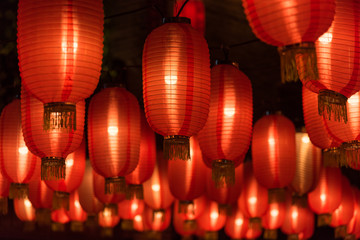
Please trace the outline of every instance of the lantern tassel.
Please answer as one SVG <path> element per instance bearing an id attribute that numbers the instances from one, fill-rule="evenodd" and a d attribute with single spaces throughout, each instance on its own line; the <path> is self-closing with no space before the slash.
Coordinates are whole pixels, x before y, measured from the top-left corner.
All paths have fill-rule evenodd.
<path id="1" fill-rule="evenodd" d="M 342 153 L 340 165 L 349 167 L 358 168 L 360 163 L 360 155 L 359 157 L 360 151 L 360 141 L 356 140 L 354 141 L 352 141 L 344 143 L 341 145 Z"/>
<path id="2" fill-rule="evenodd" d="M 43 129 L 47 131 L 71 131 L 76 130 L 76 105 L 71 103 L 55 102 L 50 103 L 44 104 L 44 122 Z"/>
<path id="3" fill-rule="evenodd" d="M 192 201 L 186 201 L 180 200 L 179 203 L 178 209 L 178 213 L 182 213 L 187 214 L 187 213 L 192 214 L 194 214 L 194 202 Z"/>
<path id="4" fill-rule="evenodd" d="M 324 166 L 327 167 L 338 167 L 340 162 L 344 161 L 342 159 L 344 155 L 342 152 L 343 151 L 339 148 L 337 148 L 333 147 L 335 148 L 331 148 L 325 149 L 323 151 L 323 158 Z"/>
<path id="5" fill-rule="evenodd" d="M 109 178 L 105 178 L 105 194 L 127 193 L 126 192 L 126 185 L 125 178 L 123 177 L 113 177 Z"/>
<path id="6" fill-rule="evenodd" d="M 8 213 L 8 198 L 6 197 L 0 197 L 0 214 L 5 215 Z"/>
<path id="7" fill-rule="evenodd" d="M 331 214 L 319 214 L 317 220 L 317 226 L 319 227 L 324 226 L 328 226 L 331 222 Z"/>
<path id="8" fill-rule="evenodd" d="M 97 214 L 93 215 L 94 214 L 88 214 L 85 224 L 86 227 L 92 229 L 94 229 L 98 224 L 98 218 Z"/>
<path id="9" fill-rule="evenodd" d="M 249 229 L 251 229 L 255 231 L 260 231 L 262 227 L 262 225 L 261 218 L 256 217 L 254 218 L 250 218 L 249 221 Z"/>
<path id="10" fill-rule="evenodd" d="M 197 223 L 196 220 L 185 220 L 183 224 L 184 229 L 187 231 L 195 231 L 197 227 Z"/>
<path id="11" fill-rule="evenodd" d="M 41 180 L 54 180 L 65 179 L 65 173 L 66 169 L 65 160 L 64 158 L 52 157 L 46 157 L 41 159 Z"/>
<path id="12" fill-rule="evenodd" d="M 165 137 L 164 142 L 164 159 L 169 160 L 190 160 L 190 148 L 189 137 L 185 136 L 173 135 L 174 136 L 169 136 Z"/>
<path id="13" fill-rule="evenodd" d="M 36 209 L 35 216 L 35 220 L 37 224 L 41 227 L 50 226 L 51 224 L 51 213 L 50 209 L 42 208 L 38 209 Z"/>
<path id="14" fill-rule="evenodd" d="M 280 57 L 281 71 L 281 75 L 282 83 L 291 82 L 296 82 L 299 78 L 302 80 L 317 80 L 319 77 L 317 67 L 317 59 L 316 54 L 315 47 L 314 43 L 302 43 L 298 44 L 290 45 L 282 47 L 279 47 L 278 50 Z"/>
<path id="15" fill-rule="evenodd" d="M 63 208 L 66 210 L 69 210 L 69 196 L 70 194 L 66 192 L 56 191 L 55 191 L 53 195 L 53 201 L 52 206 L 53 210 L 55 210 Z"/>
<path id="16" fill-rule="evenodd" d="M 65 225 L 61 223 L 57 222 L 52 222 L 51 226 L 51 230 L 54 232 L 64 232 L 65 230 Z"/>
<path id="17" fill-rule="evenodd" d="M 113 236 L 113 228 L 109 227 L 105 227 L 101 228 L 101 234 L 100 232 L 101 237 L 106 238 L 112 238 Z"/>
<path id="18" fill-rule="evenodd" d="M 287 240 L 298 240 L 299 238 L 298 234 L 292 234 L 288 235 L 288 236 Z"/>
<path id="19" fill-rule="evenodd" d="M 273 189 L 269 189 L 268 192 L 268 203 L 280 203 L 285 202 L 285 189 L 280 188 L 277 188 Z"/>
<path id="20" fill-rule="evenodd" d="M 113 204 L 109 203 L 111 204 L 105 204 L 103 212 L 107 212 L 109 214 L 107 215 L 113 216 L 117 216 L 118 214 L 118 206 L 117 204 Z"/>
<path id="21" fill-rule="evenodd" d="M 205 231 L 204 240 L 218 240 L 218 232 L 216 231 L 207 231 L 206 233 Z"/>
<path id="22" fill-rule="evenodd" d="M 127 186 L 126 191 L 126 198 L 127 200 L 136 199 L 142 200 L 144 199 L 143 192 L 143 188 L 142 184 L 131 184 Z"/>
<path id="23" fill-rule="evenodd" d="M 214 180 L 216 189 L 217 188 L 221 188 L 225 186 L 224 185 L 230 186 L 235 184 L 235 169 L 234 162 L 229 160 L 225 160 L 221 159 L 222 160 L 214 160 L 212 163 L 212 179 Z"/>
<path id="24" fill-rule="evenodd" d="M 133 220 L 125 219 L 121 221 L 121 229 L 125 231 L 132 231 L 134 230 L 133 225 Z"/>
<path id="25" fill-rule="evenodd" d="M 79 221 L 71 221 L 71 223 L 70 228 L 72 232 L 82 232 L 84 231 L 84 227 L 83 222 Z"/>
<path id="26" fill-rule="evenodd" d="M 23 231 L 26 232 L 31 232 L 35 230 L 35 222 L 33 221 L 26 221 L 24 222 Z"/>
<path id="27" fill-rule="evenodd" d="M 265 229 L 264 234 L 264 239 L 277 239 L 277 229 Z"/>
<path id="28" fill-rule="evenodd" d="M 319 94 L 318 95 L 318 109 L 319 115 L 321 115 L 330 120 L 339 121 L 340 123 L 341 119 L 345 123 L 347 123 L 347 107 L 346 103 L 348 98 L 341 94 L 334 91 L 328 90 L 320 90 Z"/>
<path id="29" fill-rule="evenodd" d="M 336 239 L 341 238 L 345 238 L 347 234 L 347 227 L 346 225 L 343 225 L 336 227 L 334 232 L 335 236 Z"/>
<path id="30" fill-rule="evenodd" d="M 9 198 L 12 199 L 24 199 L 28 197 L 29 190 L 29 186 L 28 184 L 18 183 L 11 183 L 10 185 L 9 194 Z"/>

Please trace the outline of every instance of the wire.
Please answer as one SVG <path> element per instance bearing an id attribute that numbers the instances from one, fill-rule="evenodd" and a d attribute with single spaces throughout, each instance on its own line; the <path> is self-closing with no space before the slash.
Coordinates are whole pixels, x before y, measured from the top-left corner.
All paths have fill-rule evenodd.
<path id="1" fill-rule="evenodd" d="M 180 17 L 179 16 L 185 6 L 189 1 L 190 0 L 185 0 L 185 1 L 178 12 L 176 16 L 176 17 Z"/>

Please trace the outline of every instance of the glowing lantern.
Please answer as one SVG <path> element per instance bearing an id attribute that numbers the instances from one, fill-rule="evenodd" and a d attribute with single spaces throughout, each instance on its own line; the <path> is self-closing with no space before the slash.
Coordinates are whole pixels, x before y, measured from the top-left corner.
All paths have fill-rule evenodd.
<path id="1" fill-rule="evenodd" d="M 120 220 L 120 216 L 118 216 L 114 215 L 110 209 L 106 208 L 105 207 L 104 211 L 99 212 L 98 217 L 98 223 L 100 227 L 101 225 L 101 235 L 104 237 L 112 237 L 113 235 L 113 228 L 118 224 Z"/>
<path id="2" fill-rule="evenodd" d="M 129 92 L 125 88 L 117 87 L 112 87 L 104 89 L 92 97 L 89 107 L 88 114 L 88 144 L 90 160 L 93 168 L 96 172 L 105 177 L 105 193 L 121 192 L 125 193 L 125 175 L 129 174 L 136 168 L 139 159 L 140 141 L 140 110 L 137 99 Z"/>
<path id="3" fill-rule="evenodd" d="M 358 188 L 352 187 L 353 194 L 354 198 L 354 211 L 353 216 L 347 226 L 347 233 L 348 237 L 350 235 L 354 236 L 357 232 L 360 232 L 360 201 L 360 192 Z"/>
<path id="4" fill-rule="evenodd" d="M 144 114 L 141 114 L 141 136 L 139 157 L 139 161 L 137 166 L 134 171 L 125 177 L 127 185 L 126 195 L 127 199 L 135 198 L 139 199 L 143 199 L 143 188 L 142 183 L 149 179 L 153 172 L 156 160 L 156 144 L 155 135 L 153 131 L 148 124 Z"/>
<path id="5" fill-rule="evenodd" d="M 277 46 L 280 54 L 281 60 L 282 82 L 297 80 L 298 76 L 296 68 L 295 57 L 301 56 L 305 69 L 303 74 L 314 79 L 318 78 L 316 63 L 315 42 L 317 38 L 327 31 L 331 24 L 335 13 L 335 1 L 332 0 L 324 2 L 320 0 L 313 1 L 307 0 L 299 0 L 287 2 L 278 1 L 274 0 L 270 1 L 252 0 L 243 0 L 243 6 L 248 20 L 254 34 L 261 40 L 271 45 Z"/>
<path id="6" fill-rule="evenodd" d="M 275 202 L 271 203 L 269 203 L 269 205 L 268 209 L 265 214 L 262 218 L 262 223 L 264 230 L 265 228 L 264 237 L 266 239 L 277 239 L 277 229 L 281 227 L 283 225 L 285 218 L 285 203 L 283 202 L 279 203 Z"/>
<path id="7" fill-rule="evenodd" d="M 211 70 L 211 96 L 209 116 L 204 128 L 198 133 L 199 141 L 203 154 L 208 157 L 203 159 L 209 161 L 212 165 L 212 177 L 217 185 L 222 186 L 224 183 L 233 185 L 235 182 L 235 165 L 237 165 L 239 160 L 243 160 L 242 156 L 247 152 L 251 140 L 253 107 L 252 104 L 252 88 L 251 83 L 247 76 L 239 70 L 236 66 L 229 64 L 220 64 L 215 66 Z"/>
<path id="8" fill-rule="evenodd" d="M 128 200 L 126 199 L 121 201 L 118 205 L 118 213 L 122 220 L 121 225 L 122 229 L 125 230 L 133 230 L 133 219 L 138 215 L 142 214 L 142 213 L 144 209 L 144 200 L 134 199 Z"/>
<path id="9" fill-rule="evenodd" d="M 83 134 L 85 111 L 85 102 L 83 101 L 76 103 L 76 118 L 77 126 L 76 130 L 62 131 L 44 131 L 42 127 L 42 120 L 39 116 L 43 114 L 43 108 L 41 102 L 22 87 L 21 94 L 21 111 L 22 129 L 26 145 L 32 153 L 41 158 L 41 179 L 45 180 L 65 178 L 65 158 L 79 147 L 83 138 Z"/>
<path id="10" fill-rule="evenodd" d="M 57 232 L 61 232 L 65 231 L 65 224 L 69 222 L 70 220 L 69 216 L 66 210 L 67 209 L 61 208 L 60 209 L 54 210 L 51 213 L 51 217 L 52 223 L 51 227 L 52 231 Z"/>
<path id="11" fill-rule="evenodd" d="M 8 199 L 10 183 L 6 177 L 0 172 L 0 214 L 4 215 L 7 214 L 8 210 Z"/>
<path id="12" fill-rule="evenodd" d="M 244 216 L 239 207 L 236 207 L 234 210 L 232 215 L 227 217 L 227 218 L 225 226 L 225 231 L 226 235 L 230 237 L 232 239 L 241 239 L 246 238 L 246 234 L 248 230 L 249 223 L 249 219 Z"/>
<path id="13" fill-rule="evenodd" d="M 191 21 L 191 26 L 202 34 L 204 35 L 205 33 L 205 9 L 204 5 L 203 0 L 192 0 L 187 2 L 185 6 L 182 10 L 179 16 L 189 18 Z M 174 15 L 176 15 L 183 4 L 184 4 L 185 0 L 183 0 L 175 2 L 174 9 Z"/>
<path id="14" fill-rule="evenodd" d="M 75 129 L 83 124 L 77 121 L 76 103 L 90 96 L 98 84 L 103 56 L 103 24 L 104 20 L 103 9 L 103 4 L 101 0 L 87 1 L 61 0 L 55 2 L 20 0 L 18 6 L 17 24 L 19 67 L 23 86 L 44 103 L 43 120 L 39 119 L 41 115 L 37 115 L 38 120 L 44 123 L 44 130 L 66 130 Z"/>
<path id="15" fill-rule="evenodd" d="M 299 239 L 302 240 L 310 239 L 312 236 L 314 232 L 315 224 L 315 217 L 313 212 L 311 211 L 306 211 L 306 218 L 305 223 L 306 221 L 305 228 L 298 236 Z"/>
<path id="16" fill-rule="evenodd" d="M 86 152 L 85 147 L 86 149 L 85 141 L 83 141 L 78 149 L 74 152 L 68 155 L 65 161 L 66 163 L 66 174 L 65 179 L 55 180 L 46 180 L 45 182 L 49 188 L 50 188 L 54 191 L 52 208 L 57 209 L 62 207 L 69 211 L 69 194 L 75 190 L 79 187 L 82 181 L 85 169 L 85 160 Z"/>
<path id="17" fill-rule="evenodd" d="M 282 189 L 280 189 L 290 185 L 295 175 L 296 163 L 295 128 L 292 122 L 287 118 L 279 114 L 267 115 L 258 120 L 255 124 L 252 141 L 252 159 L 254 174 L 258 182 L 269 190 L 269 201 L 284 201 L 284 193 Z"/>
<path id="18" fill-rule="evenodd" d="M 28 149 L 23 138 L 21 127 L 22 126 L 21 119 L 21 113 L 20 100 L 16 99 L 3 108 L 0 118 L 0 161 L 2 174 L 11 182 L 9 196 L 11 198 L 27 198 L 28 194 L 28 183 L 33 175 L 37 159 Z"/>
<path id="19" fill-rule="evenodd" d="M 197 140 L 195 137 L 190 137 L 190 149 L 191 161 L 168 161 L 168 174 L 170 191 L 174 197 L 180 200 L 179 205 L 179 212 L 188 212 L 188 205 L 192 205 L 194 199 L 199 197 L 204 194 L 205 190 L 205 182 L 204 182 L 206 167 L 203 162 L 201 150 Z"/>
<path id="20" fill-rule="evenodd" d="M 35 209 L 28 198 L 24 198 L 22 199 L 14 199 L 14 208 L 16 216 L 22 221 L 24 222 L 24 231 L 31 231 L 35 229 Z"/>
<path id="21" fill-rule="evenodd" d="M 148 229 L 152 231 L 160 232 L 166 230 L 169 226 L 171 222 L 171 208 L 166 209 L 162 212 L 155 212 L 154 214 L 154 209 L 150 209 L 147 205 L 144 210 L 144 219 Z"/>
<path id="22" fill-rule="evenodd" d="M 308 203 L 310 208 L 314 213 L 318 214 L 318 221 L 317 225 L 321 226 L 330 224 L 331 220 L 331 213 L 340 205 L 342 197 L 342 185 L 340 180 L 341 178 L 341 172 L 339 168 L 326 167 L 321 170 L 319 182 L 317 186 L 313 191 L 308 194 Z"/>
<path id="23" fill-rule="evenodd" d="M 201 196 L 201 197 L 194 199 L 192 204 L 189 204 L 186 212 L 181 212 L 179 211 L 179 207 L 180 201 L 176 199 L 174 205 L 174 213 L 176 210 L 176 215 L 182 219 L 184 220 L 184 228 L 187 230 L 195 230 L 197 226 L 196 220 L 203 212 L 204 211 L 207 200 L 205 196 Z"/>
<path id="24" fill-rule="evenodd" d="M 75 232 L 82 232 L 84 228 L 83 223 L 84 222 L 85 222 L 87 218 L 87 214 L 83 209 L 81 206 L 79 199 L 79 194 L 77 189 L 70 194 L 69 203 L 69 212 L 68 212 L 71 222 L 71 230 Z"/>
<path id="25" fill-rule="evenodd" d="M 330 225 L 331 227 L 335 227 L 335 238 L 345 238 L 347 231 L 347 226 L 353 216 L 354 212 L 354 194 L 347 178 L 343 176 L 342 176 L 341 180 L 342 186 L 342 195 L 341 202 L 337 209 L 331 214 L 331 221 Z M 339 178 L 338 181 L 340 180 Z"/>
<path id="26" fill-rule="evenodd" d="M 184 220 L 184 219 L 175 207 L 173 210 L 173 219 L 172 223 L 175 231 L 177 234 L 181 235 L 182 238 L 186 237 L 190 237 L 195 233 L 196 229 L 196 227 L 188 227 L 187 222 L 186 224 L 187 220 Z M 195 222 L 196 224 L 196 221 Z"/>
<path id="27" fill-rule="evenodd" d="M 189 19 L 185 18 L 166 18 L 164 24 L 151 32 L 147 38 L 144 47 L 142 59 L 143 89 L 143 95 L 146 117 L 152 129 L 165 137 L 164 144 L 164 153 L 165 159 L 180 159 L 187 160 L 190 158 L 189 137 L 198 133 L 204 126 L 208 117 L 210 96 L 210 75 L 209 52 L 206 41 L 201 34 L 191 27 Z"/>

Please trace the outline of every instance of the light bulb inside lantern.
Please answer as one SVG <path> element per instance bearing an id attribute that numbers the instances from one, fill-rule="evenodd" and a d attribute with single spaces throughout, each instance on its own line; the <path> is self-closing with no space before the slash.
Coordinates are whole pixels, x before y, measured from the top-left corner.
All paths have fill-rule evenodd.
<path id="1" fill-rule="evenodd" d="M 74 204 L 76 208 L 80 208 L 81 206 L 78 200 L 76 200 L 75 199 Z"/>
<path id="2" fill-rule="evenodd" d="M 235 224 L 238 226 L 241 226 L 243 223 L 243 219 L 240 218 L 235 220 Z"/>
<path id="3" fill-rule="evenodd" d="M 257 202 L 257 198 L 255 197 L 250 197 L 248 200 L 249 203 L 251 204 L 255 204 Z"/>
<path id="4" fill-rule="evenodd" d="M 142 218 L 140 215 L 136 215 L 134 218 L 135 221 L 137 222 L 141 222 Z"/>
<path id="5" fill-rule="evenodd" d="M 325 33 L 317 39 L 323 44 L 327 44 L 331 42 L 332 42 L 333 35 L 331 34 L 333 33 L 327 32 Z"/>
<path id="6" fill-rule="evenodd" d="M 109 135 L 112 136 L 116 136 L 118 133 L 118 127 L 114 126 L 109 126 L 107 130 Z"/>
<path id="7" fill-rule="evenodd" d="M 310 138 L 307 136 L 303 136 L 302 139 L 301 139 L 303 143 L 309 143 L 310 142 Z"/>
<path id="8" fill-rule="evenodd" d="M 25 146 L 23 147 L 18 148 L 18 152 L 23 155 L 27 154 L 28 152 L 28 148 Z"/>
<path id="9" fill-rule="evenodd" d="M 25 207 L 30 208 L 32 206 L 31 202 L 27 199 L 25 199 L 24 202 Z"/>
<path id="10" fill-rule="evenodd" d="M 103 216 L 106 217 L 110 217 L 111 215 L 111 211 L 109 209 L 105 208 L 103 211 Z"/>
<path id="11" fill-rule="evenodd" d="M 138 204 L 136 203 L 132 203 L 131 206 L 131 210 L 134 211 L 138 209 Z"/>
<path id="12" fill-rule="evenodd" d="M 320 196 L 320 200 L 323 202 L 327 201 L 326 200 L 326 194 L 321 194 Z"/>
<path id="13" fill-rule="evenodd" d="M 235 112 L 235 108 L 224 108 L 224 112 L 225 116 L 230 117 L 234 116 Z"/>
<path id="14" fill-rule="evenodd" d="M 175 75 L 166 75 L 165 78 L 165 83 L 170 85 L 170 84 L 172 85 L 177 83 L 177 76 Z"/>
<path id="15" fill-rule="evenodd" d="M 160 185 L 158 184 L 153 184 L 151 187 L 153 191 L 158 192 L 160 189 Z"/>
<path id="16" fill-rule="evenodd" d="M 277 209 L 273 209 L 270 211 L 270 215 L 273 217 L 277 217 L 279 215 L 279 211 Z"/>
<path id="17" fill-rule="evenodd" d="M 212 219 L 216 219 L 220 216 L 219 215 L 217 211 L 213 211 L 210 215 L 210 218 Z"/>
<path id="18" fill-rule="evenodd" d="M 296 219 L 298 216 L 298 211 L 296 210 L 292 212 L 292 215 L 291 215 L 293 219 Z"/>
<path id="19" fill-rule="evenodd" d="M 268 140 L 269 145 L 275 145 L 275 139 L 271 137 L 269 137 Z"/>
<path id="20" fill-rule="evenodd" d="M 65 160 L 66 167 L 72 167 L 74 163 L 74 160 L 71 158 Z"/>

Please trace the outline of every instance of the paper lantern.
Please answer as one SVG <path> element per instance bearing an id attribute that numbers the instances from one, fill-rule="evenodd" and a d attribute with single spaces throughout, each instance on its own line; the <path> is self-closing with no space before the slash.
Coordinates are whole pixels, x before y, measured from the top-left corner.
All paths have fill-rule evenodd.
<path id="1" fill-rule="evenodd" d="M 195 232 L 196 231 L 196 225 L 194 225 L 195 227 L 189 227 L 186 222 L 188 221 L 186 220 L 184 220 L 181 215 L 175 207 L 173 209 L 173 213 L 172 224 L 176 233 L 180 235 L 183 238 L 191 237 Z M 196 224 L 196 221 L 195 222 Z"/>
<path id="2" fill-rule="evenodd" d="M 348 179 L 344 176 L 342 176 L 341 180 L 339 178 L 338 181 L 341 181 L 342 186 L 342 196 L 340 205 L 337 208 L 331 215 L 331 221 L 330 226 L 335 228 L 335 238 L 345 238 L 347 230 L 347 226 L 353 216 L 354 212 L 354 194 L 351 187 Z"/>
<path id="3" fill-rule="evenodd" d="M 279 190 L 289 185 L 292 181 L 295 175 L 296 165 L 295 127 L 289 119 L 279 114 L 278 114 L 264 116 L 255 123 L 252 141 L 252 159 L 254 174 L 258 182 L 269 190 L 270 197 L 270 201 L 283 201 L 283 190 Z"/>
<path id="4" fill-rule="evenodd" d="M 0 161 L 2 174 L 11 182 L 9 196 L 11 198 L 27 198 L 28 194 L 28 183 L 33 175 L 37 159 L 28 149 L 25 143 L 21 129 L 22 125 L 21 120 L 21 113 L 20 100 L 16 99 L 3 108 L 0 118 Z"/>
<path id="5" fill-rule="evenodd" d="M 321 150 L 313 145 L 310 140 L 307 133 L 301 132 L 297 132 L 295 136 L 296 142 L 296 169 L 294 178 L 290 186 L 293 191 L 298 195 L 301 196 L 315 189 L 318 183 L 321 169 L 323 164 L 322 163 L 322 157 Z"/>
<path id="6" fill-rule="evenodd" d="M 193 200 L 192 204 L 187 205 L 187 210 L 186 212 L 182 211 L 179 211 L 180 207 L 179 208 L 180 201 L 176 199 L 174 203 L 174 212 L 176 211 L 177 218 L 178 217 L 180 217 L 183 221 L 184 219 L 184 229 L 189 231 L 196 230 L 197 226 L 196 220 L 203 212 L 205 208 L 207 201 L 207 199 L 204 195 L 200 197 Z"/>
<path id="7" fill-rule="evenodd" d="M 298 236 L 299 239 L 302 240 L 310 239 L 314 233 L 315 223 L 315 217 L 313 212 L 311 211 L 306 211 L 306 218 L 305 223 L 306 221 L 305 228 Z"/>
<path id="8" fill-rule="evenodd" d="M 248 229 L 249 221 L 241 211 L 239 207 L 235 207 L 235 208 L 232 215 L 227 217 L 225 227 L 225 231 L 226 235 L 230 237 L 232 239 L 242 239 L 246 238 L 246 234 Z"/>
<path id="9" fill-rule="evenodd" d="M 262 218 L 262 223 L 264 230 L 265 228 L 264 237 L 266 239 L 277 239 L 278 235 L 277 234 L 277 229 L 282 227 L 281 226 L 283 225 L 285 218 L 285 203 L 283 202 L 277 203 L 279 202 L 272 202 L 274 203 L 269 203 L 269 205 L 268 209 L 265 214 Z"/>
<path id="10" fill-rule="evenodd" d="M 105 208 L 104 211 L 99 212 L 98 217 L 98 223 L 100 227 L 101 225 L 101 236 L 104 237 L 113 237 L 113 228 L 118 224 L 120 220 L 120 216 L 115 215 L 107 208 Z"/>
<path id="11" fill-rule="evenodd" d="M 87 218 L 87 214 L 81 206 L 79 199 L 79 193 L 77 189 L 70 194 L 69 201 L 69 210 L 68 214 L 71 221 L 71 231 L 76 232 L 82 232 L 84 229 L 83 222 L 85 222 Z"/>
<path id="12" fill-rule="evenodd" d="M 340 205 L 342 197 L 341 171 L 337 168 L 325 167 L 321 170 L 319 182 L 317 186 L 313 191 L 308 194 L 308 204 L 311 210 L 315 213 L 319 215 L 317 225 L 322 226 L 330 224 L 331 220 L 331 213 Z"/>
<path id="13" fill-rule="evenodd" d="M 70 220 L 69 216 L 65 208 L 59 208 L 61 209 L 53 210 L 51 213 L 51 218 L 52 222 L 51 227 L 52 231 L 57 232 L 64 232 L 65 230 L 65 224 L 69 222 Z"/>
<path id="14" fill-rule="evenodd" d="M 22 84 L 44 104 L 44 130 L 68 130 L 77 128 L 79 123 L 76 116 L 76 103 L 90 96 L 97 86 L 100 75 L 103 53 L 103 27 L 104 17 L 102 0 L 88 1 L 61 0 L 54 2 L 50 2 L 42 0 L 21 0 L 18 5 L 17 24 L 17 47 Z M 39 119 L 43 115 L 36 115 Z"/>
<path id="15" fill-rule="evenodd" d="M 360 45 L 358 40 L 360 29 L 360 20 L 358 19 L 360 3 L 354 0 L 349 1 L 341 0 L 335 0 L 336 6 L 336 13 L 331 26 L 316 42 L 316 52 L 318 61 L 319 79 L 314 79 L 310 76 L 303 75 L 304 70 L 302 65 L 299 66 L 299 76 L 304 85 L 313 92 L 319 93 L 319 113 L 329 119 L 347 122 L 346 107 L 346 100 L 360 89 L 360 74 L 359 49 Z M 346 71 L 343 70 L 346 65 Z"/>
<path id="16" fill-rule="evenodd" d="M 136 216 L 141 214 L 144 210 L 144 205 L 145 205 L 143 200 L 135 199 L 129 199 L 131 200 L 123 199 L 118 205 L 118 213 L 122 220 L 121 224 L 122 230 L 133 230 L 133 220 Z"/>
<path id="17" fill-rule="evenodd" d="M 358 188 L 352 187 L 352 190 L 354 198 L 354 211 L 353 216 L 347 226 L 347 234 L 348 236 L 351 235 L 355 237 L 354 234 L 355 236 L 357 232 L 360 232 L 360 201 L 360 192 Z"/>
<path id="18" fill-rule="evenodd" d="M 166 18 L 164 24 L 151 32 L 146 39 L 143 51 L 142 62 L 143 86 L 143 95 L 146 117 L 152 129 L 165 137 L 164 144 L 164 155 L 166 160 L 176 158 L 186 160 L 190 158 L 189 137 L 198 133 L 204 126 L 208 116 L 210 96 L 210 75 L 209 52 L 206 41 L 201 34 L 191 27 L 189 19 L 185 18 Z"/>
<path id="19" fill-rule="evenodd" d="M 125 88 L 117 87 L 110 87 L 102 90 L 91 98 L 88 113 L 88 144 L 90 160 L 93 168 L 96 172 L 105 177 L 105 189 L 106 193 L 121 192 L 125 192 L 125 175 L 130 174 L 136 167 L 139 161 L 140 141 L 140 110 L 137 99 L 129 92 Z"/>
<path id="20" fill-rule="evenodd" d="M 24 231 L 31 231 L 35 230 L 35 209 L 32 205 L 28 198 L 24 198 L 20 199 L 14 199 L 14 210 L 16 215 L 18 219 L 24 222 Z"/>
<path id="21" fill-rule="evenodd" d="M 318 0 L 314 1 L 306 0 L 307 1 L 300 0 L 285 2 L 273 0 L 272 1 L 250 0 L 243 0 L 243 5 L 247 19 L 253 32 L 259 39 L 268 44 L 277 46 L 280 54 L 281 62 L 282 82 L 298 80 L 298 76 L 296 68 L 296 57 L 301 56 L 305 70 L 302 74 L 317 80 L 318 76 L 316 66 L 316 55 L 314 41 L 329 29 L 335 14 L 335 0 L 325 1 Z"/>
<path id="22" fill-rule="evenodd" d="M 43 107 L 41 102 L 22 87 L 21 94 L 21 113 L 22 129 L 26 145 L 31 152 L 41 158 L 41 176 L 42 180 L 57 179 L 65 179 L 65 158 L 79 147 L 83 138 L 83 134 L 85 111 L 85 102 L 81 101 L 77 103 L 76 114 L 76 118 L 77 126 L 76 130 L 62 131 L 44 131 L 42 127 L 43 122 L 40 116 L 43 114 Z"/>
<path id="23" fill-rule="evenodd" d="M 75 190 L 79 187 L 82 181 L 85 169 L 85 165 L 86 147 L 85 141 L 83 141 L 78 149 L 72 153 L 68 155 L 65 161 L 66 163 L 66 174 L 65 179 L 55 180 L 46 180 L 45 182 L 49 188 L 50 188 L 54 191 L 52 208 L 57 209 L 62 207 L 69 211 L 69 194 Z"/>
<path id="24" fill-rule="evenodd" d="M 144 220 L 147 227 L 150 231 L 160 232 L 166 230 L 169 226 L 171 222 L 171 208 L 166 209 L 162 212 L 154 212 L 155 209 L 149 208 L 147 205 L 144 209 Z"/>
<path id="25" fill-rule="evenodd" d="M 225 183 L 233 185 L 235 182 L 235 170 L 236 160 L 240 160 L 239 157 L 244 155 L 247 151 L 251 140 L 253 107 L 252 106 L 252 88 L 251 83 L 247 76 L 243 73 L 235 66 L 231 64 L 218 64 L 211 69 L 211 97 L 209 115 L 208 119 L 204 127 L 199 133 L 199 141 L 203 154 L 208 157 L 203 160 L 210 160 L 212 165 L 213 177 L 216 184 L 220 186 Z"/>
<path id="26" fill-rule="evenodd" d="M 187 2 L 185 6 L 182 10 L 179 16 L 189 18 L 191 21 L 191 26 L 202 34 L 204 35 L 205 33 L 206 18 L 205 17 L 206 13 L 205 8 L 203 1 L 204 0 L 192 0 Z M 177 14 L 183 4 L 184 4 L 185 0 L 183 0 L 175 2 L 174 7 L 174 16 Z"/>
<path id="27" fill-rule="evenodd" d="M 7 214 L 8 210 L 8 199 L 10 183 L 6 177 L 0 172 L 0 214 L 5 215 Z"/>
<path id="28" fill-rule="evenodd" d="M 179 212 L 187 212 L 189 204 L 193 204 L 193 200 L 199 197 L 205 193 L 205 182 L 204 182 L 206 167 L 203 162 L 202 155 L 198 141 L 195 137 L 190 137 L 190 151 L 191 161 L 176 161 L 178 160 L 168 162 L 168 175 L 169 187 L 172 195 L 176 198 L 180 200 L 179 205 Z"/>
<path id="29" fill-rule="evenodd" d="M 226 220 L 226 215 L 221 213 L 220 214 L 218 203 L 214 202 L 216 201 L 207 200 L 203 213 L 199 216 L 197 220 L 198 226 L 202 229 L 206 231 L 205 237 L 206 239 L 206 235 L 212 235 L 217 234 L 216 232 L 223 228 L 225 226 Z"/>
<path id="30" fill-rule="evenodd" d="M 144 210 L 143 213 L 135 216 L 134 219 L 133 224 L 134 230 L 136 230 L 138 232 L 143 232 L 148 231 L 150 230 L 146 224 L 145 223 Z M 146 208 L 146 205 L 145 206 Z"/>
<path id="31" fill-rule="evenodd" d="M 149 179 L 153 172 L 156 160 L 156 144 L 155 135 L 153 131 L 148 124 L 146 118 L 144 114 L 140 114 L 141 122 L 141 137 L 140 146 L 139 159 L 138 164 L 134 171 L 127 175 L 125 178 L 128 185 L 126 191 L 126 195 L 127 199 L 135 198 L 139 199 L 143 199 L 143 188 L 142 183 Z"/>

